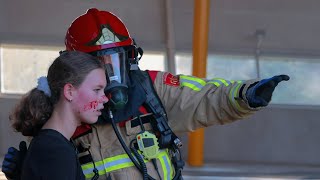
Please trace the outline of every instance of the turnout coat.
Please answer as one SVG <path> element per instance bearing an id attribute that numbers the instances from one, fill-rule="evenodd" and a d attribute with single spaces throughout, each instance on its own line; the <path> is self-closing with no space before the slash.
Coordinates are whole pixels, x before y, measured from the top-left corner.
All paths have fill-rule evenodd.
<path id="1" fill-rule="evenodd" d="M 256 112 L 260 108 L 252 108 L 248 105 L 245 94 L 249 86 L 259 80 L 235 81 L 231 81 L 219 78 L 213 79 L 203 79 L 191 76 L 183 75 L 174 75 L 167 72 L 151 71 L 147 71 L 152 81 L 154 89 L 166 111 L 168 119 L 168 123 L 174 133 L 178 134 L 193 131 L 197 129 L 214 125 L 230 123 L 236 120 L 242 119 Z M 98 123 L 90 126 L 86 125 L 78 128 L 74 136 L 74 140 L 79 152 L 78 156 L 85 176 L 88 180 L 97 177 L 101 179 L 141 180 L 142 176 L 138 169 L 133 164 L 123 149 L 110 123 Z M 172 155 L 168 149 L 161 149 L 159 155 L 156 159 L 157 167 L 149 161 L 145 160 L 148 174 L 156 179 L 168 180 L 174 178 L 175 172 L 173 164 Z M 137 116 L 132 116 L 126 120 L 116 124 L 124 141 L 128 147 L 132 139 L 135 139 L 137 134 L 141 131 L 141 124 L 137 123 Z M 147 111 L 142 105 L 138 107 L 144 128 L 150 132 L 154 132 L 150 123 L 150 117 L 152 120 L 152 113 Z M 134 96 L 139 96 L 140 93 L 146 93 L 143 91 L 135 92 Z"/>

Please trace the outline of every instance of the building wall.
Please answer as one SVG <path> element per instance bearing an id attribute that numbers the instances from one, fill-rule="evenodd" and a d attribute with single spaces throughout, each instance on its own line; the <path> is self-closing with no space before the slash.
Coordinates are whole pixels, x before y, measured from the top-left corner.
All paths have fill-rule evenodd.
<path id="1" fill-rule="evenodd" d="M 14 107 L 17 101 L 17 99 L 9 98 L 0 98 L 0 157 L 3 157 L 7 150 L 10 146 L 18 147 L 21 140 L 25 140 L 26 138 L 21 135 L 20 134 L 15 132 L 11 126 L 9 119 L 9 114 Z"/>
<path id="2" fill-rule="evenodd" d="M 268 162 L 285 163 L 310 164 L 320 165 L 320 142 L 319 119 L 320 107 L 278 106 L 272 106 L 245 120 L 222 126 L 210 127 L 205 130 L 205 142 L 204 157 L 206 161 Z M 121 1 L 96 1 L 74 0 L 64 1 L 60 0 L 52 1 L 37 0 L 21 1 L 0 0 L 0 43 L 54 45 L 62 46 L 66 30 L 72 21 L 91 7 L 112 11 L 122 19 L 129 29 L 131 34 L 143 48 L 163 52 L 166 48 L 166 26 L 164 5 L 165 1 L 149 0 Z M 284 0 L 277 5 L 278 1 L 253 2 L 247 0 L 237 1 L 212 1 L 212 11 L 210 19 L 210 32 L 209 51 L 214 50 L 242 52 L 248 52 L 253 54 L 256 44 L 254 33 L 256 29 L 266 29 L 267 33 L 262 49 L 263 53 L 269 51 L 273 53 L 289 53 L 307 55 L 319 55 L 319 23 L 315 23 L 319 17 L 319 1 Z M 191 52 L 192 46 L 193 14 L 193 0 L 183 1 L 172 1 L 175 36 L 176 43 L 174 48 Z M 10 128 L 8 117 L 9 112 L 18 99 L 4 98 L 0 99 L 0 156 L 4 155 L 9 146 L 18 146 L 19 140 L 24 139 Z M 186 135 L 183 135 L 185 144 L 183 155 L 187 155 L 187 142 Z"/>
<path id="3" fill-rule="evenodd" d="M 305 107 L 278 107 L 272 106 L 257 113 L 250 118 L 232 123 L 227 125 L 210 127 L 205 129 L 204 158 L 206 163 L 223 161 L 232 162 L 272 163 L 289 164 L 314 165 L 320 165 L 320 142 L 319 144 L 320 133 L 319 129 L 320 125 L 319 117 L 320 113 L 319 108 Z M 185 148 L 183 153 L 186 158 L 187 153 L 187 148 Z M 187 142 L 187 136 L 183 138 Z"/>

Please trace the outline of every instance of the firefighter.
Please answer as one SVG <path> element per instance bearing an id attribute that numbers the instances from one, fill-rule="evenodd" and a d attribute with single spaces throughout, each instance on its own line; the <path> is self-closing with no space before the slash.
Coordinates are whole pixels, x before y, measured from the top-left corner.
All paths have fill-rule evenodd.
<path id="1" fill-rule="evenodd" d="M 105 63 L 107 82 L 108 86 L 104 89 L 109 101 L 105 106 L 104 110 L 97 123 L 91 126 L 85 125 L 79 126 L 73 136 L 74 142 L 79 152 L 78 156 L 86 179 L 160 179 L 165 180 L 182 178 L 181 171 L 184 164 L 180 152 L 182 144 L 176 133 L 185 133 L 201 128 L 219 124 L 231 123 L 249 116 L 269 104 L 272 94 L 279 82 L 290 80 L 288 75 L 280 75 L 261 80 L 231 81 L 220 79 L 204 79 L 186 75 L 174 75 L 168 72 L 152 71 L 141 71 L 137 65 L 143 54 L 143 50 L 138 47 L 121 20 L 112 13 L 92 8 L 74 20 L 68 29 L 65 39 L 66 51 L 76 50 L 88 53 L 98 57 Z M 11 147 L 4 160 L 2 171 L 9 177 L 17 173 L 26 148 L 22 146 L 23 152 Z"/>

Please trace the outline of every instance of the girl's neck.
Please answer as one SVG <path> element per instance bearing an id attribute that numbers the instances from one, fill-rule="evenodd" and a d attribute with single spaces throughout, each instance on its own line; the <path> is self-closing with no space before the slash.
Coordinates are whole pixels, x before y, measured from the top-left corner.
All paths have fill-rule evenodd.
<path id="1" fill-rule="evenodd" d="M 49 119 L 42 128 L 43 129 L 53 129 L 59 132 L 66 138 L 69 140 L 70 140 L 76 129 L 79 124 L 78 123 L 76 119 L 70 112 L 71 111 L 66 110 L 66 108 L 63 108 L 59 111 L 56 107 Z"/>

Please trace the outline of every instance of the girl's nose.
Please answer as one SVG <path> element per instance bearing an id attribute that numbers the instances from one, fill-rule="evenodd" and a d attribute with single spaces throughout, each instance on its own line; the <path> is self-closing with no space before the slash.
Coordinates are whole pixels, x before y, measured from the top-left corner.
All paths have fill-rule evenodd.
<path id="1" fill-rule="evenodd" d="M 99 103 L 100 103 L 104 104 L 108 102 L 110 100 L 104 95 L 100 98 Z"/>

